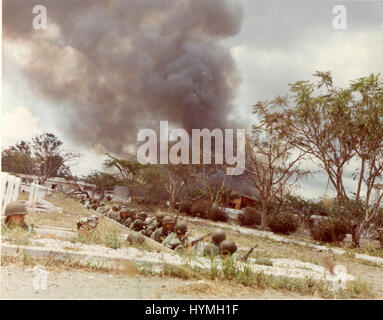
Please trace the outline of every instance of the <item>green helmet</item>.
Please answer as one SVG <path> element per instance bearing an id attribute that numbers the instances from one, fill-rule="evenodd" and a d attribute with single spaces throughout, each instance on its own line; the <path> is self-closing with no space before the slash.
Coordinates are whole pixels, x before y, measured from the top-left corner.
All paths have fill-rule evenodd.
<path id="1" fill-rule="evenodd" d="M 214 230 L 212 234 L 212 239 L 213 243 L 217 246 L 219 246 L 222 241 L 226 240 L 226 235 L 224 231 L 220 230 Z"/>
<path id="2" fill-rule="evenodd" d="M 131 215 L 132 213 L 132 215 L 137 213 L 135 209 L 128 209 L 130 213 Z"/>
<path id="3" fill-rule="evenodd" d="M 162 221 L 162 223 L 163 225 L 168 224 L 173 224 L 175 223 L 175 219 L 174 218 L 169 216 L 165 216 Z"/>
<path id="4" fill-rule="evenodd" d="M 143 227 L 144 225 L 142 220 L 138 219 L 139 220 L 135 220 L 132 226 L 132 229 L 135 231 L 140 231 Z"/>
<path id="5" fill-rule="evenodd" d="M 156 214 L 156 218 L 158 221 L 162 221 L 162 220 L 165 216 L 165 214 L 161 212 L 160 212 Z"/>
<path id="6" fill-rule="evenodd" d="M 131 243 L 137 243 L 141 244 L 145 242 L 145 238 L 141 233 L 137 232 L 133 232 L 129 234 L 127 238 L 127 241 Z"/>
<path id="7" fill-rule="evenodd" d="M 177 223 L 177 224 L 174 228 L 174 232 L 178 234 L 186 234 L 187 230 L 187 225 L 184 223 Z"/>
<path id="8" fill-rule="evenodd" d="M 237 250 L 237 246 L 233 240 L 225 240 L 223 241 L 222 241 L 219 247 L 220 247 L 220 251 L 222 255 L 225 255 L 230 254 L 230 255 L 234 254 Z"/>
<path id="9" fill-rule="evenodd" d="M 19 201 L 13 201 L 15 202 L 11 202 L 6 206 L 5 211 L 5 215 L 6 217 L 17 214 L 21 215 L 25 215 L 28 214 L 27 211 L 26 207 L 23 202 Z"/>
<path id="10" fill-rule="evenodd" d="M 125 207 L 123 207 L 122 209 L 121 207 L 120 214 L 123 213 L 130 213 L 130 211 Z"/>
<path id="11" fill-rule="evenodd" d="M 147 213 L 144 211 L 142 211 L 138 213 L 138 218 L 145 219 L 147 218 Z"/>

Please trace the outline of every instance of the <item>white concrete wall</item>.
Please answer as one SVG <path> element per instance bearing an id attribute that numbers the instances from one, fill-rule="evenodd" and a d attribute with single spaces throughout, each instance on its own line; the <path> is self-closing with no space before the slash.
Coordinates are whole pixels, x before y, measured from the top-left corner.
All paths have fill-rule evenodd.
<path id="1" fill-rule="evenodd" d="M 1 183 L 0 198 L 1 210 L 1 214 L 4 214 L 5 208 L 9 203 L 17 200 L 18 198 L 19 193 L 21 184 L 21 179 L 17 177 L 10 175 L 9 173 L 1 172 L 1 180 L 0 185 Z"/>
<path id="2" fill-rule="evenodd" d="M 29 197 L 28 204 L 32 205 L 35 204 L 41 200 L 43 200 L 45 196 L 48 192 L 48 188 L 40 185 L 33 183 L 31 185 Z"/>

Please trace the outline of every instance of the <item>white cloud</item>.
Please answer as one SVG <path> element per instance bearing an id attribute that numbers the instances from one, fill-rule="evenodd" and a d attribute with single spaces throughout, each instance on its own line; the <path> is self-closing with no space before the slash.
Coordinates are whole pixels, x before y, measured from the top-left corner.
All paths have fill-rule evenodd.
<path id="1" fill-rule="evenodd" d="M 2 146 L 5 147 L 13 144 L 21 140 L 31 140 L 35 136 L 42 133 L 40 125 L 40 117 L 33 115 L 29 109 L 23 106 L 19 106 L 11 112 L 7 112 L 3 113 L 2 118 L 1 124 L 2 130 Z"/>

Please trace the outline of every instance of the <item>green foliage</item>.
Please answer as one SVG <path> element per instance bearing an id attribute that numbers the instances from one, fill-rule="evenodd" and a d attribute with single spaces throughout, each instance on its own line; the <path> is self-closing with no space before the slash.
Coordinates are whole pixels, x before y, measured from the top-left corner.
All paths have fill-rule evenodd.
<path id="1" fill-rule="evenodd" d="M 317 241 L 330 242 L 340 242 L 344 240 L 348 232 L 347 228 L 343 222 L 337 219 L 332 219 L 328 220 L 324 220 L 320 221 L 317 225 L 312 226 L 310 229 L 310 233 L 313 239 Z"/>
<path id="2" fill-rule="evenodd" d="M 292 214 L 288 212 L 280 212 L 278 213 L 269 215 L 267 218 L 267 223 L 272 232 L 284 234 L 289 234 L 293 233 L 298 229 L 299 225 L 297 218 Z"/>
<path id="3" fill-rule="evenodd" d="M 120 239 L 119 238 L 118 234 L 115 232 L 111 232 L 113 233 L 108 234 L 105 245 L 108 247 L 115 249 L 121 248 L 122 247 L 122 243 Z"/>
<path id="4" fill-rule="evenodd" d="M 251 227 L 256 226 L 260 226 L 262 221 L 262 215 L 260 211 L 255 208 L 249 207 L 248 207 L 244 209 L 244 213 L 243 214 L 239 214 L 237 219 L 238 223 L 242 226 L 249 226 Z"/>
<path id="5" fill-rule="evenodd" d="M 211 207 L 211 206 L 208 202 L 200 201 L 192 205 L 191 210 L 191 215 L 196 217 L 205 218 L 205 219 L 208 218 L 208 213 Z"/>
<path id="6" fill-rule="evenodd" d="M 179 206 L 179 211 L 182 213 L 191 214 L 191 208 L 193 204 L 193 202 L 189 200 L 185 200 L 187 201 L 183 201 Z"/>
<path id="7" fill-rule="evenodd" d="M 211 208 L 208 213 L 209 220 L 210 219 L 214 221 L 228 222 L 228 215 L 227 213 L 223 211 L 218 208 Z"/>

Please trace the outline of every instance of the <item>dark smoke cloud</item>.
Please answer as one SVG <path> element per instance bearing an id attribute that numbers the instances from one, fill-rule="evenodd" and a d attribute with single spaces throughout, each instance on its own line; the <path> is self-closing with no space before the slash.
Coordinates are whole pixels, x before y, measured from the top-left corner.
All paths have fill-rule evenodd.
<path id="1" fill-rule="evenodd" d="M 226 117 L 232 106 L 232 102 L 238 82 L 235 64 L 228 49 L 220 45 L 220 40 L 238 33 L 242 20 L 242 9 L 232 2 L 224 0 L 105 0 L 96 2 L 92 0 L 39 0 L 38 4 L 46 6 L 48 17 L 48 29 L 37 31 L 32 28 L 32 11 L 35 1 L 3 0 L 3 34 L 5 43 L 21 41 L 31 54 L 22 66 L 30 86 L 35 93 L 52 102 L 52 107 L 62 103 L 69 107 L 57 117 L 63 117 L 66 130 L 74 140 L 89 146 L 99 143 L 112 152 L 121 154 L 126 143 L 135 143 L 138 129 L 149 127 L 159 128 L 159 120 L 167 120 L 175 126 L 187 129 L 196 128 L 228 128 Z"/>

